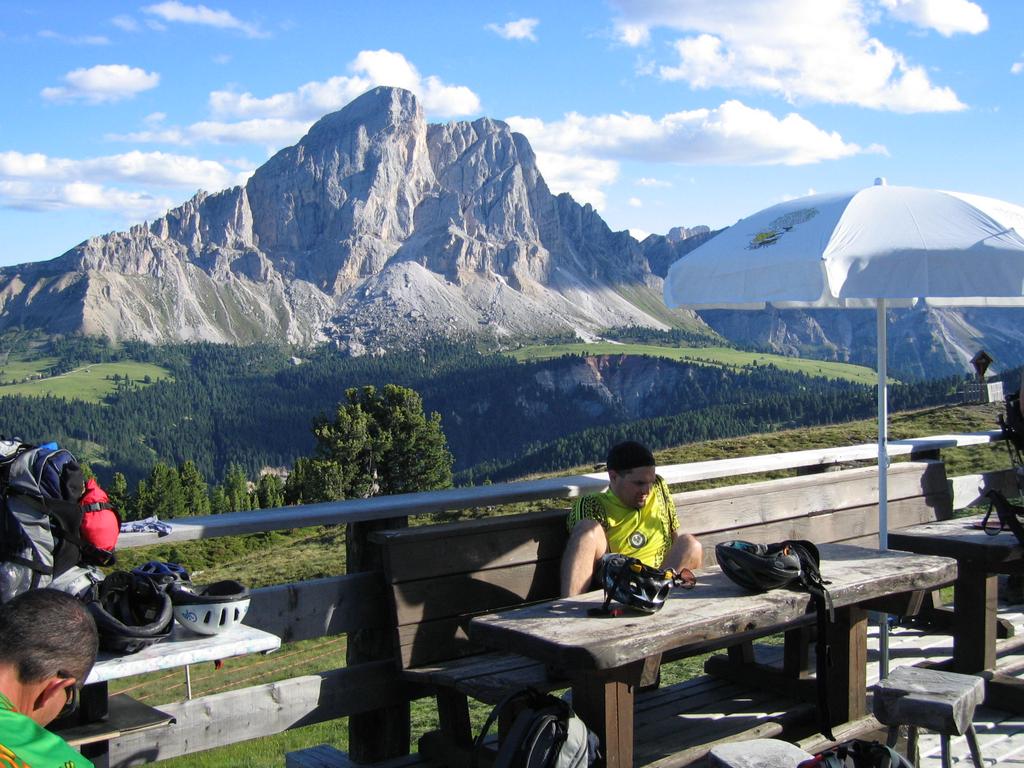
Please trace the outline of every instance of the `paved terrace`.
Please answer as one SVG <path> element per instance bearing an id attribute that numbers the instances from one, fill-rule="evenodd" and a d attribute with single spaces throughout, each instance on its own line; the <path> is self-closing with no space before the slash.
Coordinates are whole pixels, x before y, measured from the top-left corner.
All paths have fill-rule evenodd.
<path id="1" fill-rule="evenodd" d="M 1024 715 L 994 709 L 981 705 L 976 711 L 974 723 L 982 753 L 986 765 L 1018 766 L 1024 764 Z M 926 661 L 939 661 L 949 658 L 952 652 L 952 637 L 944 634 L 927 634 L 911 627 L 896 627 L 891 631 L 889 639 L 890 668 Z M 940 737 L 922 729 L 919 738 L 921 768 L 941 768 Z M 1014 624 L 1017 638 L 1024 635 L 1024 604 L 1005 605 L 1001 603 L 998 615 Z M 877 659 L 878 629 L 873 623 L 869 629 L 869 683 L 878 682 L 879 668 Z M 973 767 L 965 737 L 954 737 L 951 742 L 952 764 Z M 1024 655 L 1008 656 L 1000 655 L 1000 671 L 1014 669 L 1007 664 L 1018 659 L 1014 676 L 1020 677 L 1024 670 Z M 876 738 L 884 739 L 880 732 Z"/>

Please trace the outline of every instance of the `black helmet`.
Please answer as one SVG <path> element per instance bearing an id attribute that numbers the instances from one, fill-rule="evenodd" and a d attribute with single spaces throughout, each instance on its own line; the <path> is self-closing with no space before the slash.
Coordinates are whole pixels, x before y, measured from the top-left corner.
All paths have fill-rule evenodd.
<path id="1" fill-rule="evenodd" d="M 147 578 L 153 582 L 155 586 L 165 589 L 175 583 L 190 583 L 190 575 L 186 568 L 179 564 L 171 562 L 149 561 L 132 569 L 133 575 Z"/>
<path id="2" fill-rule="evenodd" d="M 604 611 L 607 612 L 610 601 L 614 600 L 646 613 L 654 613 L 661 609 L 672 586 L 692 587 L 696 583 L 693 575 L 687 571 L 682 576 L 671 570 L 659 570 L 646 565 L 636 558 L 620 554 L 607 554 L 602 557 L 601 566 L 602 579 L 605 595 Z"/>
<path id="3" fill-rule="evenodd" d="M 750 591 L 760 592 L 800 582 L 806 562 L 812 563 L 816 574 L 820 558 L 816 545 L 808 541 L 787 541 L 776 544 L 756 544 L 739 540 L 733 540 L 716 544 L 716 559 L 722 570 L 732 581 Z"/>
<path id="4" fill-rule="evenodd" d="M 95 586 L 94 593 L 95 599 L 87 604 L 92 613 L 99 633 L 100 645 L 103 649 L 123 653 L 133 653 L 166 638 L 170 633 L 173 617 L 171 600 L 167 594 L 147 578 L 123 571 L 114 571 Z"/>

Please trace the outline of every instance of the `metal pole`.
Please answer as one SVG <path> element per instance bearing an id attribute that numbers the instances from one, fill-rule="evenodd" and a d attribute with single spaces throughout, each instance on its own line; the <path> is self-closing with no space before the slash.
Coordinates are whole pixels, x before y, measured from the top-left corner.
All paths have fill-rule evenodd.
<path id="1" fill-rule="evenodd" d="M 887 451 L 887 358 L 886 303 L 884 299 L 879 299 L 877 305 L 877 360 L 878 382 L 877 392 L 878 448 L 879 525 L 879 547 L 882 552 L 888 549 L 887 471 L 889 462 Z M 881 613 L 879 617 L 879 652 L 880 678 L 887 678 L 889 665 L 888 628 L 887 614 Z"/>
<path id="2" fill-rule="evenodd" d="M 190 671 L 190 666 L 186 664 L 184 668 L 185 674 L 186 696 L 186 700 L 193 700 L 192 691 Z"/>

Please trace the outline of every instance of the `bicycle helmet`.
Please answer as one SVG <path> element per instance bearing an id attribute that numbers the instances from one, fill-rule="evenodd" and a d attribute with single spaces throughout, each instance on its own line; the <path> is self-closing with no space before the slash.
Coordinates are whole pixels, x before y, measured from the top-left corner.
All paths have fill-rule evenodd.
<path id="1" fill-rule="evenodd" d="M 716 559 L 722 570 L 734 583 L 752 592 L 762 592 L 801 581 L 803 567 L 801 555 L 812 559 L 815 566 L 821 561 L 815 544 L 808 541 L 787 541 L 777 544 L 756 544 L 739 540 L 733 540 L 716 544 Z"/>
<path id="2" fill-rule="evenodd" d="M 605 602 L 602 610 L 607 612 L 611 599 L 646 613 L 654 613 L 661 609 L 670 590 L 674 586 L 694 587 L 695 581 L 693 575 L 687 571 L 682 576 L 671 570 L 660 570 L 646 565 L 636 558 L 620 554 L 607 554 L 602 557 L 600 569 L 605 595 Z"/>
<path id="3" fill-rule="evenodd" d="M 123 653 L 134 653 L 165 638 L 170 634 L 173 618 L 173 610 L 169 596 L 149 579 L 124 571 L 113 571 L 93 589 L 95 599 L 87 604 L 96 622 L 102 649 Z"/>
<path id="4" fill-rule="evenodd" d="M 178 583 L 190 583 L 190 574 L 184 566 L 171 562 L 149 561 L 132 569 L 132 574 L 149 580 L 159 589 L 167 589 L 170 585 Z"/>
<path id="5" fill-rule="evenodd" d="M 212 635 L 227 631 L 243 621 L 250 604 L 250 596 L 249 589 L 236 580 L 224 580 L 200 587 L 184 584 L 173 584 L 169 590 L 173 605 L 174 616 L 182 625 L 199 634 Z"/>

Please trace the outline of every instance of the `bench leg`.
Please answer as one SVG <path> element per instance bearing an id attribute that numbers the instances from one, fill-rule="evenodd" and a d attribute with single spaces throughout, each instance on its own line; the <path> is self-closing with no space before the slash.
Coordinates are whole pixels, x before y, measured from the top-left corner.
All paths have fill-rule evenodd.
<path id="1" fill-rule="evenodd" d="M 457 745 L 468 746 L 473 743 L 473 739 L 468 708 L 468 701 L 466 695 L 450 689 L 442 689 L 437 691 L 436 698 L 440 730 L 446 739 Z"/>
<path id="2" fill-rule="evenodd" d="M 984 768 L 982 757 L 973 723 L 967 728 L 965 733 L 975 768 Z"/>
<path id="3" fill-rule="evenodd" d="M 907 749 L 907 758 L 916 768 L 919 766 L 918 743 L 918 730 L 916 726 L 908 726 Z"/>
<path id="4" fill-rule="evenodd" d="M 887 734 L 887 739 L 886 743 L 888 747 L 893 748 L 896 746 L 899 738 L 899 726 L 889 726 Z"/>
<path id="5" fill-rule="evenodd" d="M 947 734 L 941 734 L 940 738 L 941 744 L 941 759 L 943 768 L 952 768 L 950 750 L 950 736 Z"/>

